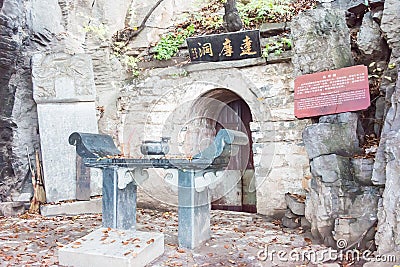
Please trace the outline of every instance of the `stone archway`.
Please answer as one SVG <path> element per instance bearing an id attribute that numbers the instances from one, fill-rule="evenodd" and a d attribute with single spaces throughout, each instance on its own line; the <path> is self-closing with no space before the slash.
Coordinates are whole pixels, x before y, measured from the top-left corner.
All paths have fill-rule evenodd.
<path id="1" fill-rule="evenodd" d="M 200 150 L 209 145 L 213 138 L 220 129 L 230 129 L 245 132 L 249 138 L 249 144 L 245 147 L 241 148 L 238 154 L 232 157 L 223 177 L 216 187 L 211 189 L 212 203 L 212 209 L 232 210 L 237 211 L 256 212 L 256 194 L 254 180 L 254 168 L 252 146 L 252 138 L 250 128 L 250 122 L 252 122 L 252 115 L 248 104 L 236 93 L 227 89 L 219 88 L 207 91 L 198 97 L 194 102 L 190 116 L 194 127 L 186 134 L 191 147 Z"/>

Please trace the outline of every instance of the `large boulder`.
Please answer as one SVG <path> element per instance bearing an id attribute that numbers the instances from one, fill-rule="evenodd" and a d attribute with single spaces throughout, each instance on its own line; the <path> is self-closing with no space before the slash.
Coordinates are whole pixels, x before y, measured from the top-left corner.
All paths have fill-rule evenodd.
<path id="1" fill-rule="evenodd" d="M 357 136 L 358 118 L 357 114 L 353 113 L 343 113 L 334 115 L 324 116 L 320 118 L 320 123 L 311 125 L 305 128 L 303 132 L 303 140 L 307 152 L 310 159 L 323 155 L 335 154 L 346 157 L 351 157 L 360 151 L 359 145 L 359 141 Z"/>
<path id="2" fill-rule="evenodd" d="M 291 26 L 292 36 L 294 45 L 293 47 L 294 53 L 292 60 L 295 67 L 295 76 L 299 75 L 352 66 L 353 62 L 350 44 L 350 36 L 348 28 L 346 24 L 344 10 L 318 8 L 313 10 L 309 10 L 301 13 L 293 19 Z"/>
<path id="3" fill-rule="evenodd" d="M 384 8 L 383 15 L 381 23 L 381 28 L 385 35 L 390 48 L 392 49 L 392 56 L 398 59 L 400 56 L 400 23 L 398 23 L 400 19 L 400 6 L 398 0 L 386 0 L 384 4 Z"/>
<path id="4" fill-rule="evenodd" d="M 352 167 L 355 181 L 362 185 L 369 186 L 373 185 L 372 180 L 372 174 L 374 162 L 374 158 L 353 158 L 352 160 L 351 158 Z"/>
<path id="5" fill-rule="evenodd" d="M 325 183 L 334 183 L 340 179 L 353 180 L 350 161 L 349 158 L 344 157 L 334 154 L 324 155 L 314 158 L 311 162 L 311 172 L 314 177 L 321 177 L 321 181 Z"/>
<path id="6" fill-rule="evenodd" d="M 340 209 L 340 189 L 336 186 L 329 186 L 321 181 L 318 177 L 313 177 L 311 181 L 311 186 L 310 191 L 307 195 L 305 206 L 305 217 L 311 224 L 311 232 L 314 238 L 321 240 L 324 244 L 335 247 L 335 243 L 332 232 L 334 229 L 334 221 L 338 216 Z"/>
<path id="7" fill-rule="evenodd" d="M 360 62 L 361 62 L 367 65 L 372 61 L 387 60 L 389 56 L 389 48 L 387 44 L 381 35 L 381 30 L 379 25 L 373 18 L 373 17 L 370 11 L 364 15 L 357 39 L 357 43 L 360 53 Z"/>

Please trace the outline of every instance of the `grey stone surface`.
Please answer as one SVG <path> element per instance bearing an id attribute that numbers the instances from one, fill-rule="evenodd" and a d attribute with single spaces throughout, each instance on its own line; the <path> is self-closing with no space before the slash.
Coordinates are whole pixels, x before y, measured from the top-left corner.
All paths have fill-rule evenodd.
<path id="1" fill-rule="evenodd" d="M 68 215 L 91 214 L 102 213 L 102 198 L 96 198 L 89 201 L 79 201 L 67 203 L 49 204 L 45 205 L 41 205 L 40 212 L 42 216 L 49 216 Z"/>
<path id="2" fill-rule="evenodd" d="M 284 216 L 290 219 L 296 218 L 300 216 L 294 214 L 290 209 L 288 209 L 285 211 L 285 215 Z"/>
<path id="3" fill-rule="evenodd" d="M 373 185 L 372 180 L 373 164 L 374 166 L 374 159 L 370 158 L 365 159 L 363 158 L 353 158 L 351 160 L 354 176 L 355 181 L 356 181 L 362 185 L 370 186 Z"/>
<path id="4" fill-rule="evenodd" d="M 379 24 L 375 22 L 370 11 L 364 15 L 360 29 L 357 38 L 357 44 L 361 54 L 360 62 L 362 62 L 367 65 L 371 62 L 375 62 L 381 60 L 387 60 L 389 56 L 389 48 L 385 41 L 381 35 L 381 30 Z"/>
<path id="5" fill-rule="evenodd" d="M 52 38 L 52 34 L 58 34 L 64 30 L 62 26 L 62 15 L 60 5 L 56 2 L 50 2 L 38 0 L 34 0 L 29 4 L 31 5 L 28 11 L 29 12 L 27 18 L 29 19 L 28 24 L 35 33 L 40 34 L 51 40 Z M 53 12 L 49 12 L 50 9 Z"/>
<path id="6" fill-rule="evenodd" d="M 71 243 L 64 247 L 59 249 L 59 261 L 61 265 L 78 267 L 97 266 L 135 267 L 144 266 L 159 257 L 164 253 L 164 235 L 160 233 L 155 233 L 136 231 L 120 230 L 101 228 Z"/>
<path id="7" fill-rule="evenodd" d="M 303 139 L 309 158 L 312 159 L 322 155 L 335 154 L 343 156 L 351 156 L 360 151 L 359 142 L 357 135 L 357 131 L 358 119 L 356 113 L 348 113 L 347 118 L 343 119 L 332 119 L 335 118 L 345 118 L 342 116 L 328 116 L 326 119 L 324 115 L 320 120 L 322 123 L 314 124 L 306 127 L 303 133 Z"/>
<path id="8" fill-rule="evenodd" d="M 280 33 L 284 31 L 289 29 L 288 25 L 285 23 L 263 23 L 260 27 L 260 34 L 264 36 L 267 35 L 275 35 Z"/>
<path id="9" fill-rule="evenodd" d="M 400 185 L 398 177 L 400 170 L 399 158 L 400 152 L 398 144 L 400 141 L 400 134 L 397 132 L 387 136 L 384 146 L 386 151 L 384 152 L 386 161 L 385 172 L 384 172 L 386 180 L 385 183 L 385 189 L 383 193 L 383 198 L 379 205 L 378 218 L 379 218 L 376 238 L 376 242 L 380 253 L 385 253 L 385 252 L 397 249 L 399 246 L 396 240 L 400 239 L 400 232 L 397 230 L 399 225 L 398 219 L 400 215 L 399 205 L 400 201 L 400 197 L 398 193 L 400 189 Z"/>
<path id="10" fill-rule="evenodd" d="M 70 55 L 63 53 L 53 53 L 48 55 L 40 53 L 33 55 L 32 62 L 32 81 L 34 89 L 34 100 L 38 103 L 72 102 L 89 101 L 94 101 L 96 95 L 92 62 L 90 56 L 85 54 L 80 54 Z"/>
<path id="11" fill-rule="evenodd" d="M 295 76 L 322 71 L 346 67 L 353 65 L 353 61 L 350 46 L 350 38 L 343 11 L 336 9 L 330 9 L 318 8 L 302 12 L 292 20 L 291 27 L 292 37 L 294 45 L 292 61 L 295 67 Z"/>
<path id="12" fill-rule="evenodd" d="M 25 211 L 24 203 L 22 202 L 0 202 L 0 216 L 10 217 L 11 216 L 17 216 L 23 214 Z"/>
<path id="13" fill-rule="evenodd" d="M 311 162 L 311 172 L 314 177 L 321 177 L 322 182 L 327 183 L 333 183 L 340 179 L 353 180 L 351 164 L 349 159 L 335 154 L 331 154 L 329 155 L 324 155 L 314 158 Z"/>
<path id="14" fill-rule="evenodd" d="M 396 58 L 400 58 L 400 24 L 396 22 L 400 19 L 400 6 L 396 0 L 386 0 L 384 4 L 384 8 L 383 15 L 381 23 L 381 28 L 385 35 L 390 48 L 392 49 L 392 56 Z"/>
<path id="15" fill-rule="evenodd" d="M 386 106 L 386 102 L 384 97 L 379 97 L 376 101 L 375 108 L 376 106 L 375 116 L 376 122 L 374 126 L 374 131 L 375 135 L 379 137 L 381 134 L 381 125 L 383 124 L 384 120 L 385 110 Z"/>
<path id="16" fill-rule="evenodd" d="M 396 133 L 400 128 L 400 119 L 397 110 L 399 103 L 399 99 L 400 85 L 398 79 L 396 84 L 393 89 L 394 89 L 393 93 L 389 93 L 389 91 L 386 91 L 386 95 L 390 94 L 390 100 L 391 106 L 387 111 L 384 124 L 381 135 L 381 139 L 376 155 L 376 159 L 374 165 L 372 180 L 374 184 L 379 185 L 385 184 L 386 180 L 386 168 L 387 162 L 395 155 L 389 155 L 386 151 L 388 148 L 387 141 L 394 140 L 397 138 Z M 392 89 L 391 83 L 387 85 L 386 89 Z"/>
<path id="17" fill-rule="evenodd" d="M 203 242 L 209 239 L 211 235 L 210 224 L 210 215 L 209 190 L 207 189 L 201 192 L 197 192 L 195 188 L 195 180 L 194 171 L 189 171 L 179 170 L 178 185 L 179 183 L 178 202 L 178 226 L 179 224 L 178 235 L 179 246 L 191 249 L 198 247 Z"/>
<path id="18" fill-rule="evenodd" d="M 293 229 L 299 227 L 301 224 L 301 219 L 299 218 L 289 218 L 285 216 L 282 219 L 282 225 L 285 227 Z"/>
<path id="19" fill-rule="evenodd" d="M 299 201 L 288 193 L 286 195 L 285 193 L 285 198 L 287 205 L 291 212 L 295 214 L 300 216 L 304 216 L 305 212 L 305 203 Z"/>
<path id="20" fill-rule="evenodd" d="M 367 219 L 349 218 L 338 218 L 335 220 L 334 237 L 335 240 L 346 240 L 348 245 L 352 244 L 355 242 L 359 241 L 358 247 L 365 249 L 365 244 L 371 240 L 367 240 L 366 231 L 371 230 L 373 239 L 375 231 L 374 227 L 375 221 L 365 220 Z M 371 238 L 371 234 L 368 238 Z"/>
<path id="21" fill-rule="evenodd" d="M 24 185 L 28 185 L 30 178 L 27 174 L 28 170 L 27 165 L 27 153 L 26 146 L 31 156 L 38 143 L 37 126 L 37 117 L 35 104 L 32 98 L 31 76 L 30 69 L 30 55 L 29 50 L 31 45 L 29 36 L 30 32 L 25 23 L 26 6 L 24 1 L 18 0 L 4 0 L 0 8 L 0 32 L 1 38 L 0 69 L 2 74 L 0 80 L 0 96 L 1 100 L 0 117 L 0 133 L 2 137 L 0 143 L 0 201 L 12 201 L 12 198 L 23 191 Z"/>
<path id="22" fill-rule="evenodd" d="M 357 15 L 363 14 L 367 9 L 367 6 L 365 1 L 363 0 L 337 0 L 340 8 L 341 8 Z"/>
<path id="23" fill-rule="evenodd" d="M 43 176 L 45 185 L 47 202 L 57 202 L 63 200 L 75 199 L 76 189 L 76 156 L 75 147 L 69 145 L 68 140 L 70 134 L 76 131 L 81 132 L 98 133 L 94 102 L 78 102 L 76 103 L 52 103 L 38 104 L 39 127 L 39 131 L 41 138 L 41 144 L 43 164 Z"/>
<path id="24" fill-rule="evenodd" d="M 133 182 L 128 183 L 123 189 L 118 188 L 118 173 L 116 168 L 103 168 L 103 179 L 102 216 L 102 227 L 110 227 L 114 229 L 130 230 L 134 230 L 136 226 L 136 195 L 137 187 L 135 183 Z"/>
<path id="25" fill-rule="evenodd" d="M 307 217 L 302 217 L 300 218 L 301 222 L 301 226 L 302 228 L 307 230 L 311 228 L 311 223 L 305 218 Z"/>

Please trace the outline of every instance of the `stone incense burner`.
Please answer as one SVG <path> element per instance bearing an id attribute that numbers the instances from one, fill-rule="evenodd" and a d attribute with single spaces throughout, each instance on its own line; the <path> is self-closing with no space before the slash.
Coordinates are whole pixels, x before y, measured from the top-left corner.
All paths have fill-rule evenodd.
<path id="1" fill-rule="evenodd" d="M 170 139 L 170 137 L 161 137 L 161 141 L 149 140 L 143 140 L 140 149 L 142 154 L 145 155 L 166 155 L 169 151 L 169 145 L 168 143 Z"/>

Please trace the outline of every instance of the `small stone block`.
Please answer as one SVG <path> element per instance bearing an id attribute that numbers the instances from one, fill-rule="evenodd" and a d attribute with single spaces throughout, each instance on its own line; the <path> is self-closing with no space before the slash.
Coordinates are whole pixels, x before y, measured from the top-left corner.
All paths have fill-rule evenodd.
<path id="1" fill-rule="evenodd" d="M 282 219 L 282 225 L 285 227 L 292 229 L 294 229 L 300 226 L 301 225 L 300 220 L 300 218 L 287 218 L 285 215 Z"/>
<path id="2" fill-rule="evenodd" d="M 22 202 L 1 202 L 0 205 L 0 216 L 10 217 L 13 216 L 17 216 L 23 214 L 25 211 L 24 203 Z"/>
<path id="3" fill-rule="evenodd" d="M 299 202 L 296 198 L 292 196 L 288 193 L 285 194 L 285 199 L 288 207 L 291 211 L 293 213 L 300 216 L 304 216 L 305 214 L 305 203 L 301 202 Z"/>
<path id="4" fill-rule="evenodd" d="M 42 216 L 50 216 L 67 215 L 90 214 L 102 213 L 102 201 L 101 197 L 96 199 L 92 199 L 89 201 L 79 201 L 62 203 L 51 205 L 41 205 L 40 210 Z"/>
<path id="5" fill-rule="evenodd" d="M 290 219 L 295 219 L 299 217 L 293 213 L 292 213 L 290 209 L 287 209 L 285 213 L 285 217 L 286 217 Z"/>
<path id="6" fill-rule="evenodd" d="M 79 267 L 93 266 L 100 267 L 135 267 L 144 266 L 159 257 L 164 253 L 164 235 L 160 233 L 143 232 L 139 231 L 123 230 L 119 230 L 113 229 L 101 228 L 59 249 L 59 265 Z"/>

